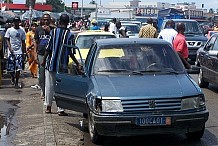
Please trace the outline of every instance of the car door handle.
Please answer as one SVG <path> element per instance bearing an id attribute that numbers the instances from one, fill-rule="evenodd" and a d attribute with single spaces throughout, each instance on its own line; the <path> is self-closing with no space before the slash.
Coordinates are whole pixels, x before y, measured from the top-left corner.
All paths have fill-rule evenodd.
<path id="1" fill-rule="evenodd" d="M 61 79 L 56 79 L 56 83 L 62 82 L 61 81 Z"/>

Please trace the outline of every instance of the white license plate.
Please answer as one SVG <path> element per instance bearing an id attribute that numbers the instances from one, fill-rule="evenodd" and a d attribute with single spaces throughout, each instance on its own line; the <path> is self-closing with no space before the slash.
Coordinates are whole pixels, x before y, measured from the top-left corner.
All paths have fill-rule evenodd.
<path id="1" fill-rule="evenodd" d="M 136 118 L 136 125 L 145 126 L 153 126 L 157 125 L 155 126 L 162 125 L 171 125 L 171 118 L 169 117 L 142 117 L 140 118 Z"/>

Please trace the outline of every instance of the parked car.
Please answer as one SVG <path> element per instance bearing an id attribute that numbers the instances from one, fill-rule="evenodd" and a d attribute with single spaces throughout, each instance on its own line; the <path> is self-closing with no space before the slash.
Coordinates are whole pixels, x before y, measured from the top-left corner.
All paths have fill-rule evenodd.
<path id="1" fill-rule="evenodd" d="M 206 36 L 209 40 L 210 38 L 214 33 L 218 33 L 218 31 L 208 31 L 207 35 Z"/>
<path id="2" fill-rule="evenodd" d="M 88 53 L 89 49 L 94 41 L 97 39 L 102 39 L 113 38 L 117 37 L 112 33 L 110 32 L 106 32 L 99 30 L 87 30 L 89 31 L 85 31 L 78 33 L 77 34 L 75 37 L 75 45 L 79 47 L 81 52 L 82 58 L 85 59 L 86 59 L 86 57 Z M 80 58 L 78 53 L 76 53 L 76 58 Z"/>
<path id="3" fill-rule="evenodd" d="M 196 20 L 186 19 L 172 19 L 175 23 L 176 24 L 181 22 L 185 24 L 185 29 L 186 27 L 185 33 L 186 41 L 188 46 L 189 52 L 189 63 L 193 65 L 195 62 L 196 58 L 197 50 L 204 45 L 207 40 L 207 38 L 204 34 L 199 24 Z M 169 20 L 164 20 L 162 24 L 161 30 L 165 28 L 166 26 L 166 22 Z"/>
<path id="4" fill-rule="evenodd" d="M 198 66 L 200 66 L 200 71 L 198 77 L 198 83 L 200 87 L 205 87 L 205 88 L 209 86 L 209 83 L 212 83 L 218 85 L 218 33 L 216 33 L 212 35 L 212 36 L 207 42 L 204 47 L 202 47 L 198 50 L 197 54 L 196 63 L 194 63 Z"/>
<path id="5" fill-rule="evenodd" d="M 169 133 L 185 133 L 188 138 L 193 139 L 199 139 L 203 136 L 205 128 L 205 123 L 208 119 L 209 113 L 206 108 L 204 95 L 201 89 L 188 74 L 177 54 L 168 42 L 158 39 L 132 38 L 128 38 L 116 39 L 112 38 L 110 39 L 98 40 L 92 45 L 83 68 L 82 73 L 73 72 L 66 66 L 62 54 L 65 52 L 60 53 L 59 69 L 56 76 L 55 95 L 57 106 L 67 109 L 87 114 L 89 132 L 91 139 L 95 144 L 101 141 L 103 136 L 133 136 L 150 134 Z"/>
<path id="6" fill-rule="evenodd" d="M 137 24 L 129 23 L 121 23 L 121 25 L 125 28 L 127 32 L 127 36 L 130 38 L 138 38 L 139 36 L 138 37 L 140 29 L 140 28 Z"/>

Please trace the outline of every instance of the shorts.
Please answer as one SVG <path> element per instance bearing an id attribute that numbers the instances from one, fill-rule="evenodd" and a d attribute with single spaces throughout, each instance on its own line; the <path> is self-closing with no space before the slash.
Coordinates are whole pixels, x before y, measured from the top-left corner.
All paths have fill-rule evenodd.
<path id="1" fill-rule="evenodd" d="M 8 72 L 12 72 L 24 70 L 24 59 L 22 54 L 16 54 L 14 55 L 10 54 L 8 58 L 7 70 Z"/>

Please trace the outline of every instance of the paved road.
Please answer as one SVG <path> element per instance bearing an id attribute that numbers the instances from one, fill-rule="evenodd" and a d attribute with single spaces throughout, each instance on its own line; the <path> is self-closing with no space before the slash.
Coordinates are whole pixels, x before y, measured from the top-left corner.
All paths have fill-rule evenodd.
<path id="1" fill-rule="evenodd" d="M 121 145 L 130 146 L 135 146 L 135 145 L 139 146 L 143 146 L 147 145 L 152 146 L 152 145 L 157 146 L 157 145 L 166 146 L 195 146 L 199 146 L 218 145 L 218 113 L 217 115 L 218 109 L 218 86 L 210 85 L 208 89 L 202 89 L 206 97 L 206 104 L 208 109 L 210 113 L 209 119 L 206 124 L 206 128 L 205 133 L 201 141 L 191 141 L 187 140 L 185 135 L 155 135 L 151 136 L 131 137 L 114 138 L 116 137 L 108 138 L 106 138 L 102 145 L 105 146 L 123 146 Z M 97 146 L 90 142 L 90 139 L 87 131 L 88 130 L 84 131 L 84 146 Z M 191 75 L 196 82 L 197 80 L 197 75 Z"/>
<path id="2" fill-rule="evenodd" d="M 56 113 L 57 108 L 54 103 L 52 110 L 53 114 L 44 114 L 43 102 L 40 98 L 40 92 L 29 87 L 37 82 L 37 81 L 31 78 L 25 74 L 22 78 L 23 83 L 25 85 L 23 89 L 16 90 L 11 87 L 9 79 L 5 81 L 6 85 L 0 91 L 0 117 L 8 117 L 6 122 L 7 128 L 2 128 L 1 130 L 0 145 L 7 146 L 31 146 L 93 146 L 97 146 L 90 142 L 87 128 L 81 128 L 79 122 L 83 119 L 81 114 L 76 112 L 70 111 L 66 111 L 70 115 L 67 117 L 59 117 Z M 174 145 L 181 146 L 199 146 L 218 145 L 218 113 L 217 115 L 218 107 L 218 86 L 210 85 L 208 89 L 202 89 L 206 97 L 206 104 L 209 110 L 210 114 L 209 120 L 206 124 L 206 128 L 205 133 L 201 141 L 188 141 L 184 135 L 159 135 L 135 137 L 126 137 L 118 138 L 112 137 L 106 138 L 102 145 L 105 146 L 143 146 L 147 145 L 152 146 L 152 145 L 171 146 L 169 145 L 176 146 Z M 196 80 L 197 75 L 193 75 L 194 80 Z"/>

